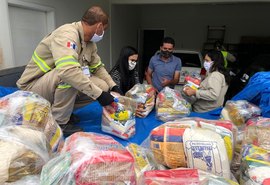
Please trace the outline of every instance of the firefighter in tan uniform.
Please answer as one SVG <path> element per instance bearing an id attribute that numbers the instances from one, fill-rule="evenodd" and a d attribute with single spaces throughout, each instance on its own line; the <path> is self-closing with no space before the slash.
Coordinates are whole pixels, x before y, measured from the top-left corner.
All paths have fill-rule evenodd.
<path id="1" fill-rule="evenodd" d="M 21 77 L 17 82 L 17 85 L 20 89 L 34 92 L 42 96 L 52 104 L 52 114 L 57 122 L 63 130 L 64 134 L 68 135 L 74 132 L 81 131 L 81 128 L 71 124 L 67 124 L 76 102 L 83 94 L 88 96 L 87 102 L 98 100 L 102 107 L 113 103 L 113 98 L 108 91 L 122 92 L 120 90 L 107 72 L 100 58 L 97 53 L 97 47 L 95 43 L 102 39 L 104 32 L 108 25 L 108 15 L 99 7 L 95 6 L 88 9 L 83 16 L 81 21 L 70 24 L 66 24 L 58 28 L 42 40 L 36 48 L 29 63 L 26 67 Z"/>

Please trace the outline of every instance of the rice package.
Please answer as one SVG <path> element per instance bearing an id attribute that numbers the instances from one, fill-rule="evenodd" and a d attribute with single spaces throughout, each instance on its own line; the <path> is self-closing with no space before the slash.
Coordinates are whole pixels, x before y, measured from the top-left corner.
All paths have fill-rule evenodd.
<path id="1" fill-rule="evenodd" d="M 230 166 L 225 145 L 223 140 L 221 136 L 217 133 L 211 130 L 199 128 L 192 128 L 194 129 L 187 128 L 183 135 L 183 140 L 184 148 L 187 159 L 187 163 L 189 168 L 194 168 L 203 170 L 208 172 L 225 178 L 230 179 Z"/>
<path id="2" fill-rule="evenodd" d="M 214 131 L 214 132 L 219 134 L 222 138 L 223 139 L 227 154 L 230 164 L 233 159 L 235 143 L 237 133 L 237 129 L 233 124 L 231 121 L 225 120 L 216 120 L 198 119 L 199 118 L 195 119 L 198 121 L 200 129 L 201 128 L 202 128 Z"/>
<path id="3" fill-rule="evenodd" d="M 225 148 L 225 152 L 221 155 L 226 155 L 228 160 L 226 162 L 230 163 L 233 157 L 234 139 L 234 133 L 238 133 L 234 129 L 233 123 L 231 121 L 217 120 L 208 120 L 200 118 L 183 118 L 171 122 L 167 122 L 157 127 L 151 131 L 149 139 L 150 141 L 150 147 L 153 153 L 156 160 L 160 163 L 170 168 L 187 167 L 186 154 L 184 149 L 183 140 L 183 135 L 187 128 L 201 128 L 206 129 L 220 136 L 223 142 L 222 144 Z M 205 136 L 206 140 L 209 136 Z"/>
<path id="4" fill-rule="evenodd" d="M 1 153 L 0 162 L 0 184 L 3 184 L 5 182 L 14 182 L 21 179 L 28 175 L 35 175 L 40 173 L 43 165 L 50 159 L 50 147 L 44 134 L 37 130 L 26 128 L 22 126 L 6 126 L 0 128 L 0 155 Z"/>
<path id="5" fill-rule="evenodd" d="M 23 125 L 36 130 L 39 130 L 45 133 L 45 135 L 49 142 L 52 149 L 52 151 L 56 151 L 59 143 L 63 142 L 63 135 L 61 129 L 52 116 L 50 103 L 45 99 L 38 95 L 32 92 L 22 91 L 17 91 L 13 93 L 0 99 L 0 126 L 15 125 Z"/>
<path id="6" fill-rule="evenodd" d="M 152 85 L 144 84 L 136 84 L 124 95 L 128 97 L 129 97 L 137 102 L 137 104 L 138 108 L 142 108 L 144 110 L 142 114 L 142 117 L 146 117 L 152 110 L 154 108 L 155 102 L 155 96 L 156 92 L 153 86 Z"/>
<path id="7" fill-rule="evenodd" d="M 170 168 L 186 167 L 188 165 L 187 164 L 184 152 L 183 143 L 183 134 L 186 128 L 189 128 L 194 126 L 197 125 L 197 122 L 192 120 L 182 121 L 178 121 L 170 122 L 166 122 L 166 123 L 158 127 L 157 127 L 151 131 L 149 139 L 150 139 L 150 147 L 153 153 L 155 158 L 159 163 L 164 165 Z"/>
<path id="8" fill-rule="evenodd" d="M 111 184 L 120 185 L 125 184 L 136 185 L 136 177 L 134 167 L 134 160 L 131 154 L 119 143 L 109 136 L 93 133 L 77 132 L 67 138 L 60 155 L 50 161 L 43 167 L 41 175 L 41 185 L 64 185 L 68 184 L 85 185 L 96 185 Z"/>
<path id="9" fill-rule="evenodd" d="M 166 86 L 163 90 L 158 93 L 156 101 L 156 115 L 157 119 L 159 119 L 165 122 L 175 120 L 175 119 L 185 117 L 189 115 L 191 110 L 191 104 L 186 101 L 181 95 L 180 92 L 177 91 Z"/>
<path id="10" fill-rule="evenodd" d="M 190 169 L 181 168 L 177 169 L 163 170 L 158 170 L 146 171 L 144 174 L 144 184 L 147 185 L 162 185 L 166 184 L 173 185 L 226 185 L 238 185 L 238 183 L 212 174 L 196 169 Z"/>
<path id="11" fill-rule="evenodd" d="M 244 124 L 248 119 L 253 117 L 260 116 L 261 114 L 261 109 L 257 106 L 245 100 L 231 101 L 232 100 L 228 101 L 227 101 L 221 113 L 222 118 L 226 120 L 231 120 L 236 126 L 240 126 Z"/>
<path id="12" fill-rule="evenodd" d="M 103 108 L 102 121 L 102 131 L 119 137 L 123 139 L 127 139 L 131 137 L 135 134 L 135 116 L 136 102 L 130 98 L 122 96 L 118 96 L 120 97 L 115 97 L 115 99 L 113 103 Z"/>

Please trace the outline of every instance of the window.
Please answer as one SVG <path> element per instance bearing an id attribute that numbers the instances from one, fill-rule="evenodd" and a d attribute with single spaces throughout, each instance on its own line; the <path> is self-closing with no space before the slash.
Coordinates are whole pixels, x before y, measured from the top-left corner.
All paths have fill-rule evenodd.
<path id="1" fill-rule="evenodd" d="M 201 68 L 201 61 L 199 55 L 195 53 L 187 53 L 175 52 L 173 55 L 180 58 L 182 62 L 182 66 L 185 67 L 196 67 Z"/>

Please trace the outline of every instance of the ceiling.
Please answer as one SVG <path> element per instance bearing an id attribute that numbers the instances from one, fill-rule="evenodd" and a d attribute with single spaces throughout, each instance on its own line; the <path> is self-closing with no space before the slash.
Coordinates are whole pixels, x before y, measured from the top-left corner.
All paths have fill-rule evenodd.
<path id="1" fill-rule="evenodd" d="M 208 3 L 213 4 L 211 3 L 218 4 L 225 4 L 244 3 L 261 3 L 270 2 L 270 0 L 127 0 L 111 0 L 111 4 L 135 4 L 133 5 L 140 4 L 210 4 Z"/>

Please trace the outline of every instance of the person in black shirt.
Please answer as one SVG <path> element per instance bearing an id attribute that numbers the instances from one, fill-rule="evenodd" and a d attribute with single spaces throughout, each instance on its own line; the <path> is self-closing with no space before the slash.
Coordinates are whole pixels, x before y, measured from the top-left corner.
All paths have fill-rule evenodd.
<path id="1" fill-rule="evenodd" d="M 121 49 L 120 55 L 118 59 L 116 64 L 109 73 L 114 81 L 120 88 L 122 92 L 122 94 L 124 94 L 134 86 L 135 84 L 140 83 L 139 81 L 139 77 L 138 72 L 136 66 L 137 66 L 138 58 L 138 51 L 134 48 L 130 46 L 126 46 Z"/>

